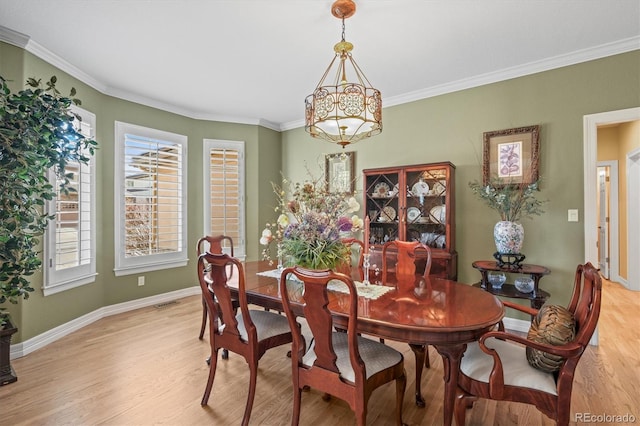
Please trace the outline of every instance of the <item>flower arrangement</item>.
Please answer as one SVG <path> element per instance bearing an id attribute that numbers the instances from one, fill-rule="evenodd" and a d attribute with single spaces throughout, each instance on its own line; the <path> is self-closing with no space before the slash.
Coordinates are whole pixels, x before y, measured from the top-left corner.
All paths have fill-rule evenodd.
<path id="1" fill-rule="evenodd" d="M 546 201 L 540 200 L 535 196 L 538 189 L 539 180 L 530 184 L 515 184 L 505 183 L 497 178 L 491 178 L 488 185 L 482 185 L 476 181 L 470 182 L 469 185 L 473 193 L 486 202 L 489 207 L 497 211 L 500 215 L 502 221 L 518 222 L 523 217 L 531 218 L 532 216 L 544 213 L 542 207 Z"/>
<path id="2" fill-rule="evenodd" d="M 266 246 L 262 252 L 264 259 L 273 263 L 269 247 L 273 243 L 277 243 L 278 258 L 291 257 L 298 265 L 314 269 L 323 269 L 334 268 L 350 256 L 350 252 L 340 239 L 362 229 L 364 221 L 354 214 L 360 209 L 360 205 L 351 194 L 341 194 L 328 192 L 325 180 L 312 178 L 302 183 L 293 183 L 283 178 L 282 187 L 271 182 L 279 203 L 274 210 L 279 214 L 275 223 L 267 223 L 259 242 Z"/>

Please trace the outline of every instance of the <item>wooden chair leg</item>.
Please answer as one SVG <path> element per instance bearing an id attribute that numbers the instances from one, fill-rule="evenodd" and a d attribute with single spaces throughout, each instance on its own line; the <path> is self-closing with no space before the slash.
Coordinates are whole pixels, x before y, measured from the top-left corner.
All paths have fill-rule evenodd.
<path id="1" fill-rule="evenodd" d="M 458 388 L 454 405 L 454 415 L 455 421 L 457 426 L 465 426 L 465 422 L 466 410 L 472 407 L 474 402 L 477 400 L 477 397 L 472 396 Z"/>
<path id="2" fill-rule="evenodd" d="M 423 345 L 408 344 L 413 352 L 414 352 L 415 356 L 415 368 L 416 372 L 415 387 L 415 399 L 417 407 L 425 407 L 425 402 L 421 394 L 421 379 L 423 367 L 425 363 L 425 355 L 426 347 Z"/>
<path id="3" fill-rule="evenodd" d="M 404 395 L 406 390 L 406 373 L 396 380 L 396 422 L 398 426 L 404 425 L 402 418 L 402 411 Z"/>
<path id="4" fill-rule="evenodd" d="M 292 426 L 298 426 L 299 424 L 301 404 L 301 395 L 302 391 L 297 384 L 294 384 L 294 396 L 293 407 L 292 422 Z"/>
<path id="5" fill-rule="evenodd" d="M 205 390 L 203 397 L 201 401 L 201 405 L 207 405 L 210 395 L 215 376 L 217 364 L 217 351 L 211 353 L 211 355 L 209 359 L 210 361 L 209 373 L 207 382 Z"/>
<path id="6" fill-rule="evenodd" d="M 242 426 L 248 426 L 254 400 L 256 391 L 256 385 L 258 369 L 257 366 L 257 362 L 252 362 L 254 363 L 250 363 L 250 379 L 248 396 L 242 423 Z"/>
<path id="7" fill-rule="evenodd" d="M 200 330 L 199 339 L 202 340 L 206 329 L 207 317 L 208 315 L 205 300 L 203 296 L 202 301 L 203 308 L 202 319 L 201 328 Z"/>

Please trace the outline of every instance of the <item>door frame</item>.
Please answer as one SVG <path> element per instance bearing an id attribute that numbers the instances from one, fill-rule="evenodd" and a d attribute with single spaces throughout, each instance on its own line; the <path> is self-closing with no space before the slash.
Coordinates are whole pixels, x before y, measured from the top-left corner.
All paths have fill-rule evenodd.
<path id="1" fill-rule="evenodd" d="M 630 152 L 626 155 L 627 186 L 627 250 L 629 257 L 627 264 L 627 288 L 634 291 L 640 291 L 640 264 L 632 259 L 630 253 L 640 253 L 640 221 L 636 219 L 640 213 L 640 190 L 637 185 L 640 180 L 640 147 Z M 635 183 L 635 188 L 631 185 Z M 632 220 L 635 216 L 636 220 Z"/>
<path id="2" fill-rule="evenodd" d="M 612 160 L 610 161 L 603 161 L 597 162 L 597 167 L 609 167 L 609 219 L 609 280 L 619 282 L 620 278 L 619 273 L 619 225 L 618 172 L 618 160 Z M 597 222 L 597 213 L 596 220 Z"/>
<path id="3" fill-rule="evenodd" d="M 584 150 L 584 225 L 584 255 L 585 261 L 597 265 L 598 260 L 597 235 L 597 127 L 602 125 L 626 122 L 640 120 L 640 107 L 587 115 L 583 116 Z"/>

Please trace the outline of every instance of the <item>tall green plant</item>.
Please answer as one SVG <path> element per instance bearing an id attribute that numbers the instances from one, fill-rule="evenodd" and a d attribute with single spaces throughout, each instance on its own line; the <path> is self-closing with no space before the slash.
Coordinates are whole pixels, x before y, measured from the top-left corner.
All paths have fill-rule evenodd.
<path id="1" fill-rule="evenodd" d="M 0 98 L 0 304 L 6 302 L 17 303 L 20 298 L 28 299 L 30 292 L 34 291 L 28 278 L 42 266 L 39 249 L 40 237 L 44 234 L 49 220 L 53 218 L 46 210 L 46 201 L 56 197 L 56 188 L 48 179 L 48 171 L 52 169 L 61 183 L 61 191 L 67 193 L 75 189 L 67 186 L 73 175 L 64 173 L 68 163 L 77 163 L 87 164 L 97 145 L 96 141 L 85 137 L 74 129 L 73 121 L 81 119 L 70 111 L 71 103 L 79 105 L 80 101 L 73 98 L 77 92 L 72 88 L 69 97 L 61 96 L 55 85 L 57 80 L 54 75 L 42 88 L 42 81 L 31 78 L 27 80 L 27 88 L 12 94 L 4 77 L 0 76 L 1 91 Z M 7 316 L 0 307 L 0 326 L 6 322 Z"/>

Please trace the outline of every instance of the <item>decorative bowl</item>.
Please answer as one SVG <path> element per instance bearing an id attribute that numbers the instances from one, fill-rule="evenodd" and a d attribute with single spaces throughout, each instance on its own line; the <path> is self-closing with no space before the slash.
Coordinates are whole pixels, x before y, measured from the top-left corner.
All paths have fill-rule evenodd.
<path id="1" fill-rule="evenodd" d="M 520 277 L 515 279 L 514 284 L 517 290 L 523 293 L 530 293 L 534 288 L 534 282 L 532 278 L 528 277 Z"/>
<path id="2" fill-rule="evenodd" d="M 504 273 L 500 272 L 489 272 L 487 276 L 487 278 L 489 282 L 493 288 L 501 288 L 504 283 L 506 280 L 506 276 Z"/>

